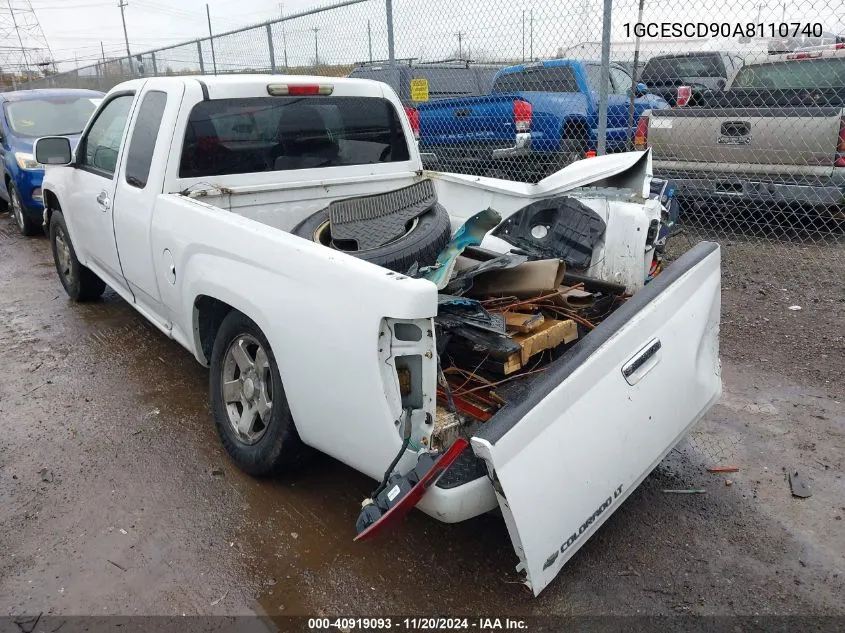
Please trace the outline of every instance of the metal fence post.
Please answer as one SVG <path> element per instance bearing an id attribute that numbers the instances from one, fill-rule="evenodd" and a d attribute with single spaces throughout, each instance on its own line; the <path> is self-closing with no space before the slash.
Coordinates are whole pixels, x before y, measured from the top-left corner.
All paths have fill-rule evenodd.
<path id="1" fill-rule="evenodd" d="M 393 5 L 392 0 L 386 0 L 386 6 L 387 39 L 389 64 L 391 67 L 392 83 L 391 87 L 395 90 L 397 94 L 401 93 L 400 79 L 399 70 L 396 65 L 395 54 L 394 26 L 393 21 Z"/>
<path id="2" fill-rule="evenodd" d="M 601 60 L 601 69 L 599 93 L 599 117 L 598 138 L 597 155 L 604 155 L 606 151 L 607 115 L 610 57 L 611 14 L 612 8 L 612 0 L 604 0 L 603 17 L 602 45 Z"/>
<path id="3" fill-rule="evenodd" d="M 639 81 L 637 74 L 640 52 L 640 37 L 636 36 L 633 62 L 631 91 L 629 97 L 629 103 L 627 125 L 627 139 L 628 145 L 627 149 L 632 150 L 633 148 L 635 100 Z M 637 24 L 641 24 L 643 18 L 644 0 L 639 0 L 638 17 Z"/>
<path id="4" fill-rule="evenodd" d="M 267 37 L 269 54 L 270 66 L 271 73 L 275 74 L 277 72 L 276 67 L 273 41 L 272 34 L 272 26 L 269 22 L 266 26 Z"/>
<path id="5" fill-rule="evenodd" d="M 197 43 L 198 61 L 199 59 L 200 74 L 205 74 L 203 58 L 202 51 L 202 45 L 200 40 L 197 40 L 196 45 Z"/>
<path id="6" fill-rule="evenodd" d="M 155 52 L 153 52 L 149 55 L 151 55 L 151 62 L 153 74 L 154 76 L 158 76 L 158 73 L 156 57 Z"/>

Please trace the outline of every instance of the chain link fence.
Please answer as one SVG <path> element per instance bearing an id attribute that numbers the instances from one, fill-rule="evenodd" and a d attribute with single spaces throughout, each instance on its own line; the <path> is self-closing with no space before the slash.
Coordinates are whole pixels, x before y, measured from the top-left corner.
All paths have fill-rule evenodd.
<path id="1" fill-rule="evenodd" d="M 123 58 L 106 59 L 90 66 L 28 82 L 28 87 L 64 87 L 106 90 L 129 78 L 183 74 L 280 73 L 367 77 L 387 82 L 398 92 L 416 129 L 427 164 L 433 168 L 535 182 L 585 155 L 652 147 L 655 176 L 669 180 L 677 198 L 677 225 L 691 236 L 717 239 L 731 248 L 772 248 L 772 261 L 788 260 L 795 244 L 803 247 L 801 255 L 845 267 L 843 231 L 845 227 L 845 35 L 843 0 L 780 2 L 716 0 L 705 5 L 678 0 L 574 0 L 529 4 L 490 0 L 482 4 L 435 0 L 352 0 L 251 27 Z"/>

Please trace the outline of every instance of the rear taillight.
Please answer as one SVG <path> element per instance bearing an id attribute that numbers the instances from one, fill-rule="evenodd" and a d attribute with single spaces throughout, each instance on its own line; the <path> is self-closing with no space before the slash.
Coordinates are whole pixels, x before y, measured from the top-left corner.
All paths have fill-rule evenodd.
<path id="1" fill-rule="evenodd" d="M 677 89 L 676 106 L 681 107 L 686 106 L 689 102 L 691 97 L 692 91 L 691 86 L 679 86 Z"/>
<path id="2" fill-rule="evenodd" d="M 420 122 L 419 111 L 415 108 L 409 106 L 405 106 L 405 111 L 415 138 L 415 139 L 419 140 L 420 136 Z"/>
<path id="3" fill-rule="evenodd" d="M 840 50 L 845 49 L 845 43 L 838 43 L 834 45 L 834 50 Z"/>
<path id="4" fill-rule="evenodd" d="M 531 123 L 533 115 L 533 109 L 530 103 L 522 100 L 517 100 L 513 102 L 513 115 L 516 132 L 526 132 L 530 131 Z"/>
<path id="5" fill-rule="evenodd" d="M 634 148 L 640 150 L 644 150 L 647 148 L 648 140 L 648 129 L 649 117 L 644 115 L 639 118 L 635 132 L 634 139 Z"/>
<path id="6" fill-rule="evenodd" d="M 837 152 L 834 164 L 837 167 L 845 167 L 845 116 L 840 118 L 840 125 L 837 148 Z"/>

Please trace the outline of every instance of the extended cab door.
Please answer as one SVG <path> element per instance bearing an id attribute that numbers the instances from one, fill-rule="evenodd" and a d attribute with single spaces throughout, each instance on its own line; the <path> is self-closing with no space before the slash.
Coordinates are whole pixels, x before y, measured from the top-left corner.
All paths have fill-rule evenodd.
<path id="1" fill-rule="evenodd" d="M 160 79 L 149 79 L 139 92 L 137 104 L 127 137 L 128 143 L 126 153 L 116 182 L 114 224 L 114 235 L 121 260 L 124 278 L 135 297 L 136 302 L 144 313 L 166 325 L 169 320 L 164 316 L 154 266 L 161 263 L 161 254 L 153 253 L 150 230 L 154 209 L 158 196 L 162 194 L 171 136 L 184 91 L 184 84 Z"/>
<path id="2" fill-rule="evenodd" d="M 471 441 L 474 452 L 486 462 L 515 549 L 535 595 L 547 586 L 569 559 L 683 437 L 722 393 L 718 344 L 720 309 L 720 252 L 717 244 L 703 242 L 680 258 L 550 367 L 523 402 L 498 412 Z"/>
<path id="3" fill-rule="evenodd" d="M 115 180 L 121 158 L 121 150 L 135 97 L 134 91 L 114 93 L 103 105 L 81 139 L 77 150 L 74 168 L 68 178 L 68 221 L 77 254 L 83 264 L 93 269 L 111 286 L 117 289 L 127 289 L 121 270 L 120 260 L 114 237 L 113 218 L 113 204 L 115 193 Z"/>

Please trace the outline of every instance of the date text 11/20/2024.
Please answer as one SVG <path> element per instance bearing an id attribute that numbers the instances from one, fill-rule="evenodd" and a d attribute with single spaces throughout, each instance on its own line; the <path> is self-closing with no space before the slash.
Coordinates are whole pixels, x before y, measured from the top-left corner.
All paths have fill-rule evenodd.
<path id="1" fill-rule="evenodd" d="M 407 618 L 339 618 L 308 618 L 308 630 L 335 630 L 342 631 L 402 629 L 411 630 L 473 630 L 482 632 L 504 630 L 520 630 L 525 631 L 529 628 L 524 620 L 516 618 L 480 617 L 470 618 L 419 617 Z"/>

